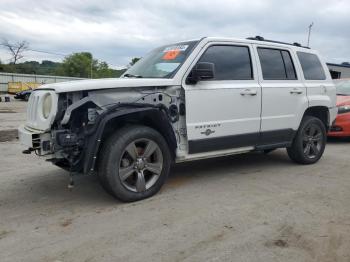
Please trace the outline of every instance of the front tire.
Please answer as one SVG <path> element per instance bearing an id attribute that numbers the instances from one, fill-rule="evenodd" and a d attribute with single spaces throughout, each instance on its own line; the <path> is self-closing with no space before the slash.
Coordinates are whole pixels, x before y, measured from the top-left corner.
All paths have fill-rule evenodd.
<path id="1" fill-rule="evenodd" d="M 24 97 L 24 101 L 28 101 L 30 96 L 30 94 L 26 94 Z"/>
<path id="2" fill-rule="evenodd" d="M 141 200 L 152 196 L 158 192 L 165 181 L 170 170 L 171 162 L 171 155 L 167 143 L 161 134 L 154 129 L 144 126 L 127 126 L 119 130 L 108 139 L 104 145 L 100 154 L 99 176 L 102 184 L 106 191 L 118 199 L 125 202 L 129 202 Z"/>
<path id="3" fill-rule="evenodd" d="M 301 164 L 312 164 L 317 162 L 322 156 L 324 152 L 327 139 L 327 134 L 326 129 L 323 122 L 319 119 L 315 117 L 309 116 L 305 116 L 303 119 L 301 124 L 294 139 L 291 147 L 287 148 L 288 156 L 295 162 Z"/>

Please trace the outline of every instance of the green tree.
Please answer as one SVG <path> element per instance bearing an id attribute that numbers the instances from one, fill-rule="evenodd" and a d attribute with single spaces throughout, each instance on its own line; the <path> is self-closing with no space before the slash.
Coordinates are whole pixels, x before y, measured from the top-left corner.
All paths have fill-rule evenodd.
<path id="1" fill-rule="evenodd" d="M 0 67 L 0 71 L 5 72 L 12 73 L 16 73 L 16 68 L 14 64 L 12 63 L 8 64 L 2 64 Z"/>
<path id="2" fill-rule="evenodd" d="M 64 59 L 62 63 L 44 60 L 40 63 L 36 61 L 28 61 L 21 63 L 13 64 L 15 63 L 2 64 L 0 60 L 0 72 L 18 73 L 29 74 L 51 75 L 66 76 L 74 77 L 91 78 L 117 78 L 121 76 L 127 69 L 114 69 L 110 68 L 106 62 L 97 60 L 93 58 L 92 54 L 87 52 L 81 52 L 79 53 L 74 53 L 68 56 Z M 136 63 L 140 58 L 133 58 L 129 64 L 130 65 Z"/>
<path id="3" fill-rule="evenodd" d="M 80 53 L 74 53 L 65 58 L 60 66 L 59 65 L 56 71 L 56 74 L 64 76 L 78 77 L 87 78 L 105 78 L 118 77 L 126 70 L 119 70 L 111 69 L 107 63 L 93 58 L 92 54 L 87 52 L 82 52 Z M 47 62 L 44 63 L 47 64 Z"/>
<path id="4" fill-rule="evenodd" d="M 38 74 L 38 70 L 40 66 L 40 63 L 36 61 L 27 61 L 23 63 L 13 64 L 13 68 L 14 67 L 16 73 L 29 74 Z"/>
<path id="5" fill-rule="evenodd" d="M 68 56 L 64 59 L 62 63 L 57 70 L 57 74 L 67 76 L 75 77 L 90 78 L 94 77 L 93 73 L 97 70 L 96 69 L 98 64 L 97 60 L 93 58 L 92 54 L 88 52 L 82 52 L 78 53 L 74 53 Z"/>
<path id="6" fill-rule="evenodd" d="M 106 62 L 99 62 L 95 70 L 94 75 L 95 78 L 107 78 L 116 77 L 115 70 L 111 69 Z"/>

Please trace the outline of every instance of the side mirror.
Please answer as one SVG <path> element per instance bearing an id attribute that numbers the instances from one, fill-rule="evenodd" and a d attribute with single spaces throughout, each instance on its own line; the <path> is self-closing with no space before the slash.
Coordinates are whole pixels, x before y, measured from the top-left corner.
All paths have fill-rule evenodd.
<path id="1" fill-rule="evenodd" d="M 187 82 L 190 84 L 195 84 L 199 81 L 202 80 L 213 79 L 214 77 L 215 66 L 214 63 L 206 62 L 198 62 L 194 67 L 191 72 L 187 79 Z"/>

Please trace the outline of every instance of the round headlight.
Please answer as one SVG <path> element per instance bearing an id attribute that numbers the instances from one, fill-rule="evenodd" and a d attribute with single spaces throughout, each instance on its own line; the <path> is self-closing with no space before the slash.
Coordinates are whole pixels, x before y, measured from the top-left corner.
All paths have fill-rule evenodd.
<path id="1" fill-rule="evenodd" d="M 51 112 L 52 106 L 52 99 L 51 94 L 47 94 L 44 98 L 43 102 L 42 106 L 43 105 L 42 109 L 44 118 L 47 119 L 49 116 Z"/>

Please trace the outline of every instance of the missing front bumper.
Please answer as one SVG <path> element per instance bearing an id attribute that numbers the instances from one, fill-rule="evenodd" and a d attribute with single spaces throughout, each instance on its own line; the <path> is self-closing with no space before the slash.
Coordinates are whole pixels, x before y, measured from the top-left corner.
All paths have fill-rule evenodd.
<path id="1" fill-rule="evenodd" d="M 19 140 L 21 144 L 27 146 L 29 151 L 38 151 L 39 154 L 47 154 L 51 153 L 51 137 L 50 133 L 40 132 L 41 131 L 32 130 L 23 125 L 21 125 L 18 129 L 18 134 Z M 28 153 L 28 151 L 25 152 Z"/>

